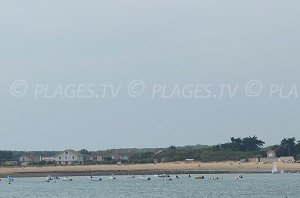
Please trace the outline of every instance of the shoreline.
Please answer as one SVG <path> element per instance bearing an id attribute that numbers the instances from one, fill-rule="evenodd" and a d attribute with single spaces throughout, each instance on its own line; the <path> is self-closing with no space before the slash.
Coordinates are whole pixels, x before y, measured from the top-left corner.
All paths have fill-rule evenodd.
<path id="1" fill-rule="evenodd" d="M 272 164 L 266 164 L 250 162 L 241 164 L 237 162 L 193 162 L 189 163 L 183 162 L 168 162 L 170 163 L 147 164 L 134 164 L 112 165 L 80 165 L 58 166 L 44 166 L 38 167 L 34 166 L 22 167 L 0 167 L 0 177 L 5 177 L 8 175 L 15 177 L 44 177 L 49 175 L 54 176 L 85 176 L 93 174 L 98 176 L 115 174 L 113 175 L 137 175 L 170 174 L 238 174 L 269 173 L 271 172 Z M 277 162 L 278 170 L 282 170 L 293 173 L 300 172 L 300 163 L 291 164 L 287 163 Z"/>
<path id="2" fill-rule="evenodd" d="M 92 174 L 95 176 L 108 176 L 112 175 L 112 174 L 116 176 L 129 175 L 146 175 L 167 174 L 199 174 L 267 174 L 271 172 L 269 171 L 256 171 L 252 170 L 246 171 L 241 171 L 237 170 L 237 171 L 215 170 L 208 171 L 190 170 L 167 171 L 152 171 L 146 170 L 144 171 L 126 171 L 128 172 L 120 171 L 84 171 L 72 172 L 68 171 L 60 172 L 33 172 L 5 174 L 0 174 L 0 178 L 3 178 L 9 175 L 15 177 L 46 177 L 50 175 L 51 176 L 59 177 L 68 176 L 89 176 Z"/>

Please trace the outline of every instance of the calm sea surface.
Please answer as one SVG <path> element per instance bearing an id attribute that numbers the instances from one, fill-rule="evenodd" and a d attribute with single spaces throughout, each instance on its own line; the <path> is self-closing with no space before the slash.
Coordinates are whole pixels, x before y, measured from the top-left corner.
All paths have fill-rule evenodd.
<path id="1" fill-rule="evenodd" d="M 136 178 L 128 178 L 128 176 L 116 176 L 117 179 L 112 180 L 107 176 L 103 176 L 101 181 L 91 181 L 87 177 L 70 177 L 74 181 L 60 181 L 47 183 L 41 181 L 45 178 L 17 178 L 9 185 L 5 178 L 0 181 L 0 198 L 16 197 L 18 198 L 29 197 L 66 198 L 99 197 L 108 198 L 125 197 L 123 198 L 135 197 L 139 198 L 144 197 L 167 197 L 171 198 L 178 197 L 183 197 L 224 198 L 231 197 L 238 198 L 242 197 L 249 198 L 300 198 L 300 174 L 244 174 L 244 179 L 235 179 L 236 175 L 232 174 L 206 175 L 204 180 L 197 180 L 193 174 L 191 178 L 186 175 L 178 175 L 180 179 L 174 179 L 171 181 L 165 181 L 164 179 L 150 176 L 151 180 L 147 181 L 141 180 L 138 175 Z M 220 178 L 219 180 L 208 179 L 216 176 Z"/>

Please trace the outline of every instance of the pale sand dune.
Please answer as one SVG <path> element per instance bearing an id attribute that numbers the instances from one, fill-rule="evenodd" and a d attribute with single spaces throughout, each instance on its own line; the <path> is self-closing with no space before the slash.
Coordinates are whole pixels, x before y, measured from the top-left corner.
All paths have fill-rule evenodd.
<path id="1" fill-rule="evenodd" d="M 190 163 L 178 162 L 174 162 L 170 163 L 148 164 L 121 165 L 102 165 L 70 166 L 58 166 L 36 167 L 0 167 L 0 175 L 19 174 L 29 174 L 40 173 L 38 174 L 47 173 L 84 173 L 100 171 L 105 172 L 122 172 L 126 173 L 126 171 L 134 172 L 138 172 L 145 171 L 143 172 L 176 171 L 180 172 L 189 171 L 213 171 L 236 172 L 266 172 L 271 170 L 273 164 L 251 163 L 246 163 L 240 164 L 237 162 L 216 162 L 212 163 L 194 162 Z M 300 163 L 298 164 L 283 163 L 277 162 L 278 170 L 293 171 L 300 171 Z"/>

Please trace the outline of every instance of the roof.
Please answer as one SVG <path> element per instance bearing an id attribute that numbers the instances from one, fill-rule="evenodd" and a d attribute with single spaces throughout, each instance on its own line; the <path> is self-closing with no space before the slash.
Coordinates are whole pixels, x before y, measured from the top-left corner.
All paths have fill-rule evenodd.
<path id="1" fill-rule="evenodd" d="M 277 153 L 273 150 L 268 150 L 267 153 L 274 152 L 272 153 Z"/>
<path id="2" fill-rule="evenodd" d="M 24 158 L 25 157 L 31 159 L 37 159 L 39 157 L 32 155 L 23 155 L 18 158 Z"/>
<path id="3" fill-rule="evenodd" d="M 99 156 L 103 156 L 103 154 L 99 152 L 93 152 L 87 155 L 88 156 L 93 156 L 94 157 Z"/>
<path id="4" fill-rule="evenodd" d="M 67 149 L 67 150 L 62 151 L 55 155 L 54 157 L 56 157 L 60 155 L 65 153 L 66 152 L 72 153 L 79 156 L 83 156 L 84 155 L 79 152 L 71 149 Z"/>

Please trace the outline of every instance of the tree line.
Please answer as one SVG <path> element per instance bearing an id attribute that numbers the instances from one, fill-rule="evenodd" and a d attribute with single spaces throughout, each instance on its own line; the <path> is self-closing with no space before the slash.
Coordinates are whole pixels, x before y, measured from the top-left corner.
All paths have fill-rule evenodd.
<path id="1" fill-rule="evenodd" d="M 274 150 L 278 156 L 294 156 L 296 160 L 300 160 L 300 141 L 297 141 L 295 137 L 283 138 L 280 143 L 272 146 L 264 147 L 265 142 L 254 135 L 252 136 L 242 138 L 238 137 L 231 137 L 229 141 L 225 143 L 211 146 L 201 145 L 187 146 L 181 147 L 171 146 L 167 148 L 144 149 L 131 148 L 133 149 L 121 149 L 117 151 L 129 157 L 129 162 L 136 163 L 170 162 L 171 161 L 182 161 L 189 158 L 201 161 L 214 161 L 237 160 L 244 158 L 257 157 L 266 157 L 266 150 Z M 20 156 L 28 153 L 21 151 L 0 151 L 0 165 L 6 161 L 16 160 L 17 161 Z M 30 155 L 41 156 L 45 155 L 48 156 L 53 155 L 57 152 L 45 151 L 42 152 L 38 151 L 31 151 Z M 92 152 L 85 149 L 79 151 L 83 154 L 89 154 Z M 112 162 L 112 159 L 107 158 L 103 159 L 108 162 Z"/>
<path id="2" fill-rule="evenodd" d="M 182 161 L 186 159 L 192 159 L 206 162 L 211 161 L 239 160 L 245 158 L 245 159 L 255 157 L 266 157 L 266 151 L 270 150 L 274 150 L 278 156 L 294 156 L 296 160 L 300 160 L 300 141 L 296 141 L 296 137 L 282 139 L 281 144 L 265 147 L 264 148 L 265 142 L 254 135 L 255 136 L 251 136 L 242 138 L 238 137 L 231 137 L 229 142 L 212 146 L 200 147 L 202 148 L 190 146 L 180 147 L 171 146 L 165 149 L 158 154 L 156 154 L 150 151 L 136 155 L 131 156 L 130 160 L 139 163 L 148 163 L 154 161 L 161 162 Z"/>

